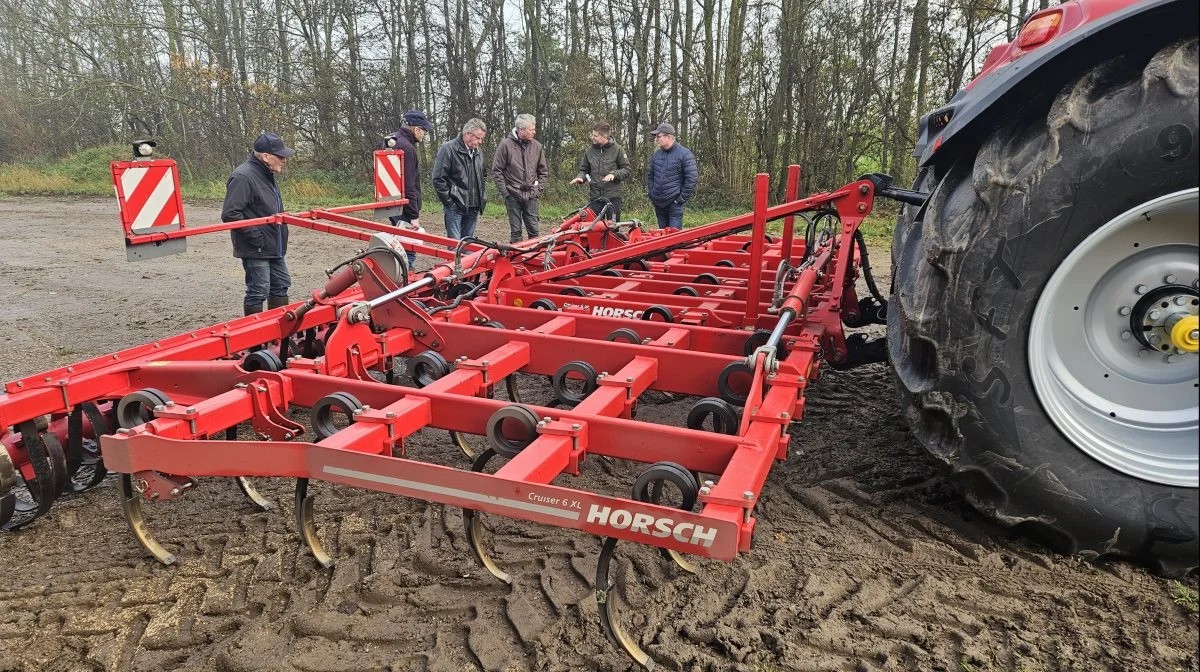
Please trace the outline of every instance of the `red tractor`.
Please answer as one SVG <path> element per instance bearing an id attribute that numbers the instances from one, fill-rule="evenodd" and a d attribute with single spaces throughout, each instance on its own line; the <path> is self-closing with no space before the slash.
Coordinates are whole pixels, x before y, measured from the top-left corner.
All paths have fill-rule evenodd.
<path id="1" fill-rule="evenodd" d="M 1161 571 L 1180 572 L 1197 567 L 1198 549 L 1198 309 L 1198 127 L 1197 6 L 1195 0 L 1077 0 L 1036 12 L 1026 20 L 1015 41 L 994 48 L 977 79 L 920 121 L 918 191 L 931 194 L 923 204 L 905 206 L 896 229 L 893 250 L 893 296 L 888 314 L 888 344 L 908 418 L 921 443 L 949 465 L 974 506 L 1062 550 L 1087 556 L 1120 555 L 1150 563 Z"/>

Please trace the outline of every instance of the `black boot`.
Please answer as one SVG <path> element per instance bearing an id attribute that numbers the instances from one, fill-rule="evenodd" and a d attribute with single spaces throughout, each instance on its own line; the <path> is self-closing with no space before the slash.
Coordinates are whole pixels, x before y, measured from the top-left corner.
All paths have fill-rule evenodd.
<path id="1" fill-rule="evenodd" d="M 281 296 L 268 296 L 267 303 L 267 309 L 269 310 L 289 305 L 290 301 L 287 295 Z"/>
<path id="2" fill-rule="evenodd" d="M 263 309 L 261 304 L 258 305 L 244 304 L 244 316 L 246 316 L 262 312 Z"/>

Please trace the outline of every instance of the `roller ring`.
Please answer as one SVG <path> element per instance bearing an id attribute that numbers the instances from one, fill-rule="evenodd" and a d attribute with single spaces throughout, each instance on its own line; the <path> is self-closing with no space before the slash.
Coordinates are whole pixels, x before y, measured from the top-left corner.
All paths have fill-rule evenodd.
<path id="1" fill-rule="evenodd" d="M 413 357 L 409 364 L 413 380 L 418 388 L 424 388 L 449 373 L 451 369 L 447 360 L 440 354 L 432 350 L 428 350 Z"/>
<path id="2" fill-rule="evenodd" d="M 713 421 L 713 432 L 721 434 L 733 435 L 737 434 L 740 424 L 739 412 L 735 406 L 721 398 L 707 397 L 697 402 L 689 411 L 686 421 L 686 426 L 691 429 L 704 430 L 703 422 L 711 415 Z"/>
<path id="3" fill-rule="evenodd" d="M 551 385 L 557 400 L 572 405 L 582 402 L 586 397 L 597 388 L 597 373 L 593 367 L 584 360 L 575 360 L 565 364 L 557 370 L 551 379 Z M 582 374 L 584 385 L 582 393 L 578 394 L 571 392 L 566 386 L 568 374 L 573 373 Z"/>
<path id="4" fill-rule="evenodd" d="M 310 415 L 313 432 L 317 435 L 319 441 L 336 434 L 339 430 L 333 423 L 333 409 L 341 410 L 349 419 L 352 424 L 354 421 L 354 411 L 362 409 L 362 404 L 352 395 L 346 392 L 334 392 L 318 400 L 311 409 Z"/>
<path id="5" fill-rule="evenodd" d="M 498 454 L 510 459 L 514 457 L 537 438 L 537 424 L 540 420 L 527 406 L 512 404 L 497 410 L 489 419 L 485 430 L 489 446 Z M 504 435 L 502 429 L 505 420 L 512 420 L 517 422 L 524 431 L 525 438 L 514 440 Z"/>
<path id="6" fill-rule="evenodd" d="M 738 360 L 732 362 L 722 369 L 717 380 L 717 388 L 719 397 L 725 401 L 737 406 L 744 405 L 748 397 L 748 391 L 744 393 L 735 392 L 729 385 L 730 378 L 735 374 L 742 373 L 753 376 L 753 371 L 744 361 Z"/>
<path id="7" fill-rule="evenodd" d="M 642 314 L 641 319 L 647 321 L 652 321 L 652 317 L 656 315 L 664 319 L 660 320 L 669 323 L 674 323 L 674 318 L 670 310 L 663 306 L 659 305 L 652 305 L 645 309 Z"/>
<path id="8" fill-rule="evenodd" d="M 635 331 L 629 328 L 617 328 L 605 337 L 605 340 L 613 342 L 625 341 L 632 344 L 641 344 L 642 340 L 639 334 Z"/>

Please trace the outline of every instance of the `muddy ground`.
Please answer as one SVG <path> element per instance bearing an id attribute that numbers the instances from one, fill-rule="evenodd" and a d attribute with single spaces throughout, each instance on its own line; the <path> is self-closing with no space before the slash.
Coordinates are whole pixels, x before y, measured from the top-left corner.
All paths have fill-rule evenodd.
<path id="1" fill-rule="evenodd" d="M 517 577 L 511 588 L 496 581 L 470 558 L 458 509 L 323 484 L 317 485 L 320 532 L 339 564 L 322 571 L 292 532 L 291 481 L 260 479 L 257 484 L 280 508 L 267 514 L 253 509 L 229 479 L 203 479 L 198 490 L 179 501 L 147 508 L 158 537 L 182 560 L 177 567 L 160 566 L 146 556 L 125 527 L 112 478 L 89 492 L 58 501 L 51 514 L 20 533 L 0 534 L 0 670 L 625 670 L 631 665 L 601 634 L 592 586 L 599 540 L 576 532 L 489 517 L 485 525 L 497 561 Z M 1095 564 L 1047 552 L 978 516 L 946 482 L 942 470 L 914 443 L 896 410 L 889 370 L 878 365 L 845 373 L 829 372 L 810 393 L 805 421 L 794 430 L 790 461 L 775 466 L 760 503 L 758 548 L 731 564 L 702 560 L 700 576 L 679 575 L 651 549 L 622 543 L 617 573 L 625 624 L 667 670 L 1197 670 L 1197 618 L 1171 600 L 1167 583 L 1124 563 Z M 242 275 L 225 234 L 191 241 L 187 255 L 128 264 L 111 200 L 0 200 L 0 379 L 7 380 L 238 316 Z M 323 280 L 322 270 L 349 254 L 350 243 L 293 229 L 291 263 L 297 298 Z M 637 467 L 595 458 L 582 477 L 558 482 L 599 491 L 627 494 Z M 409 444 L 416 457 L 466 467 L 442 432 L 429 430 Z M 691 401 L 643 405 L 639 419 L 681 425 Z M 191 222 L 215 222 L 218 212 L 211 205 L 188 208 Z M 550 395 L 539 379 L 524 383 L 534 403 Z M 494 236 L 503 231 L 498 221 L 481 227 Z M 874 255 L 885 278 L 886 253 Z"/>

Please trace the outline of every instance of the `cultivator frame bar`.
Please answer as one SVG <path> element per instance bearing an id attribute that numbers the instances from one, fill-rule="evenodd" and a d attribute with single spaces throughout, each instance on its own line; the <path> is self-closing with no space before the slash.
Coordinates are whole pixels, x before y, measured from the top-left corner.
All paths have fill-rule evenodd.
<path id="1" fill-rule="evenodd" d="M 139 543 L 164 564 L 177 559 L 154 538 L 143 514 L 144 503 L 185 497 L 200 477 L 234 477 L 257 506 L 270 507 L 252 488 L 247 477 L 296 478 L 296 530 L 322 565 L 334 563 L 317 536 L 315 497 L 307 492 L 310 478 L 462 507 L 469 542 L 478 560 L 499 580 L 512 578 L 489 557 L 479 514 L 501 515 L 605 536 L 595 583 L 604 631 L 643 666 L 654 662 L 618 624 L 607 571 L 618 539 L 658 546 L 685 571 L 696 570 L 681 554 L 731 561 L 752 548 L 756 523 L 754 508 L 773 463 L 787 457 L 790 425 L 803 416 L 805 392 L 827 363 L 841 368 L 879 360 L 880 348 L 842 330 L 882 319 L 881 306 L 870 297 L 860 300 L 853 289 L 865 251 L 858 228 L 871 209 L 879 180 L 863 179 L 834 191 L 797 199 L 799 168 L 789 169 L 785 203 L 768 206 L 769 177 L 757 175 L 753 212 L 684 231 L 644 231 L 637 222 L 608 222 L 583 209 L 542 238 L 511 245 L 406 232 L 416 252 L 440 259 L 427 273 L 412 275 L 385 226 L 350 213 L 395 205 L 396 201 L 278 215 L 260 220 L 126 235 L 127 245 L 158 244 L 190 235 L 266 222 L 287 223 L 371 243 L 365 250 L 329 272 L 330 280 L 306 301 L 9 382 L 0 395 L 0 447 L 0 524 L 19 528 L 45 512 L 58 494 L 95 485 L 108 471 L 120 474 L 122 509 Z M 648 463 L 627 497 L 549 484 L 561 474 L 579 475 L 592 455 Z M 414 460 L 405 453 L 405 439 L 423 428 L 444 429 L 473 462 L 458 468 Z M 636 421 L 638 401 L 650 390 L 698 396 L 685 429 Z M 521 403 L 515 374 L 549 376 L 559 408 Z M 408 358 L 417 387 L 392 385 L 395 359 Z M 293 407 L 310 408 L 311 430 L 287 416 Z M 475 455 L 463 436 L 485 435 L 489 449 Z M 659 498 L 667 483 L 679 491 L 681 501 L 670 507 Z M 237 439 L 239 426 L 254 429 L 253 451 Z M 782 219 L 782 237 L 768 237 L 767 223 Z M 492 398 L 501 382 L 508 385 L 510 401 Z M 506 460 L 493 474 L 482 471 L 496 457 Z M 24 502 L 16 497 L 18 479 L 28 486 Z"/>

